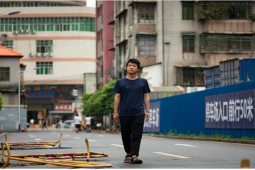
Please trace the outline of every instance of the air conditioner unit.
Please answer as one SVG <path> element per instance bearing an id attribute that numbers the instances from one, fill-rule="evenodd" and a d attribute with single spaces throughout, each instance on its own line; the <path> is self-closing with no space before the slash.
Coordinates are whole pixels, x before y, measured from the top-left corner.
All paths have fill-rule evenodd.
<path id="1" fill-rule="evenodd" d="M 43 53 L 43 57 L 46 57 L 50 54 L 47 53 Z"/>
<path id="2" fill-rule="evenodd" d="M 53 57 L 53 53 L 49 53 L 49 57 Z"/>
<path id="3" fill-rule="evenodd" d="M 13 33 L 14 35 L 18 35 L 19 33 L 19 31 L 14 31 Z"/>
<path id="4" fill-rule="evenodd" d="M 36 57 L 41 57 L 42 54 L 40 53 L 36 53 Z"/>
<path id="5" fill-rule="evenodd" d="M 32 59 L 33 55 L 32 53 L 31 53 L 29 53 L 29 57 L 31 57 Z"/>
<path id="6" fill-rule="evenodd" d="M 25 30 L 24 29 L 24 33 L 28 34 L 30 31 L 29 29 Z"/>
<path id="7" fill-rule="evenodd" d="M 23 33 L 22 34 L 26 33 L 26 30 L 19 30 L 19 33 Z"/>
<path id="8" fill-rule="evenodd" d="M 31 30 L 31 34 L 35 34 L 37 32 L 35 30 Z"/>

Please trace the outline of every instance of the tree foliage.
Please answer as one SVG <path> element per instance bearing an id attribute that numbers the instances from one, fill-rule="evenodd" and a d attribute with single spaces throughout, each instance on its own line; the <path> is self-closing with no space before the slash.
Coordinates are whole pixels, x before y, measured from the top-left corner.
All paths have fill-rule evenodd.
<path id="1" fill-rule="evenodd" d="M 2 94 L 0 92 L 0 111 L 2 108 L 3 102 L 2 98 Z"/>
<path id="2" fill-rule="evenodd" d="M 241 2 L 243 1 L 199 1 L 198 3 L 197 1 L 197 6 L 198 18 L 203 20 L 206 19 L 246 19 L 253 18 L 254 13 L 251 8 L 254 4 L 254 2 L 247 1 Z"/>
<path id="3" fill-rule="evenodd" d="M 82 98 L 82 100 L 83 114 L 91 116 L 106 115 L 113 113 L 113 108 L 114 94 L 113 89 L 116 82 L 116 80 L 114 80 L 109 83 L 110 84 L 105 85 L 102 89 L 99 89 L 95 92 L 91 94 L 84 94 Z"/>
<path id="4" fill-rule="evenodd" d="M 230 7 L 231 4 L 228 2 L 222 2 L 216 1 L 218 2 L 213 1 L 215 2 L 198 2 L 197 4 L 198 18 L 201 19 L 226 19 L 228 16 L 228 11 Z"/>

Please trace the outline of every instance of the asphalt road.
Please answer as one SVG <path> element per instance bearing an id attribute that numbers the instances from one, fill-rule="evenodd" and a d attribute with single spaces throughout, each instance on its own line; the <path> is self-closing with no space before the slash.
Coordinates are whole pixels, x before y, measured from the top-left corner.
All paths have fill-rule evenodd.
<path id="1" fill-rule="evenodd" d="M 209 169 L 214 168 L 240 168 L 241 160 L 246 159 L 250 159 L 250 168 L 255 168 L 255 145 L 228 143 L 204 141 L 193 140 L 175 139 L 153 137 L 143 136 L 140 152 L 140 157 L 144 163 L 140 165 L 128 164 L 124 164 L 123 161 L 125 154 L 120 135 L 104 133 L 89 133 L 83 132 L 75 133 L 75 131 L 49 131 L 46 130 L 42 131 L 34 131 L 19 133 L 7 133 L 9 143 L 10 142 L 37 141 L 42 141 L 57 140 L 61 132 L 63 135 L 62 147 L 70 147 L 65 149 L 49 149 L 17 150 L 11 150 L 11 155 L 24 154 L 33 154 L 56 153 L 86 152 L 85 138 L 89 138 L 90 148 L 91 151 L 99 152 L 108 154 L 109 158 L 104 158 L 90 159 L 92 161 L 112 164 L 112 168 L 123 169 L 131 168 L 154 169 L 177 169 L 175 168 L 181 169 L 186 168 L 190 169 L 197 168 Z M 66 167 L 59 167 L 48 165 L 41 165 L 34 163 L 19 162 L 15 161 L 10 161 L 10 165 L 6 168 L 38 169 L 59 168 L 68 168 Z M 0 142 L 4 142 L 4 137 L 0 137 Z"/>

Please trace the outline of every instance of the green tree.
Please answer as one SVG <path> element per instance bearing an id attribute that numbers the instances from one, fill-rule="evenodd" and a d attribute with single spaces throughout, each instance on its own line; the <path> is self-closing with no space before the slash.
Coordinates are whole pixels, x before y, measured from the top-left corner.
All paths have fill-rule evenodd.
<path id="1" fill-rule="evenodd" d="M 231 3 L 229 2 L 224 2 L 215 1 L 211 2 L 198 2 L 197 5 L 198 18 L 201 19 L 227 19 L 229 14 L 229 9 L 231 5 Z"/>
<path id="2" fill-rule="evenodd" d="M 113 113 L 113 108 L 114 94 L 113 89 L 116 82 L 116 80 L 114 80 L 109 83 L 110 84 L 105 85 L 102 89 L 99 89 L 95 92 L 91 94 L 84 94 L 82 100 L 83 114 L 91 116 L 106 115 Z"/>
<path id="3" fill-rule="evenodd" d="M 2 94 L 0 92 L 0 111 L 2 108 L 3 102 L 2 98 Z"/>

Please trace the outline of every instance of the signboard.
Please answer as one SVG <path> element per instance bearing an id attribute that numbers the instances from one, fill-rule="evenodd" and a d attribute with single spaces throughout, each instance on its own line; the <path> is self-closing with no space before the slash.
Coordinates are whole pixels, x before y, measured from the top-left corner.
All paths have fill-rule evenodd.
<path id="1" fill-rule="evenodd" d="M 68 112 L 72 111 L 72 104 L 70 103 L 55 103 L 54 106 L 54 111 L 70 111 Z"/>
<path id="2" fill-rule="evenodd" d="M 255 129 L 255 119 L 254 96 L 255 90 L 250 90 L 246 91 L 242 91 L 238 92 L 212 96 L 207 96 L 205 99 L 205 128 L 229 129 Z"/>
<path id="3" fill-rule="evenodd" d="M 144 123 L 144 132 L 159 132 L 160 130 L 160 101 L 156 102 L 151 102 L 150 105 L 150 117 L 149 121 Z"/>
<path id="4" fill-rule="evenodd" d="M 26 97 L 31 98 L 53 98 L 54 96 L 54 90 L 49 87 L 51 86 L 41 85 L 37 85 L 35 86 L 25 86 L 25 93 Z"/>

